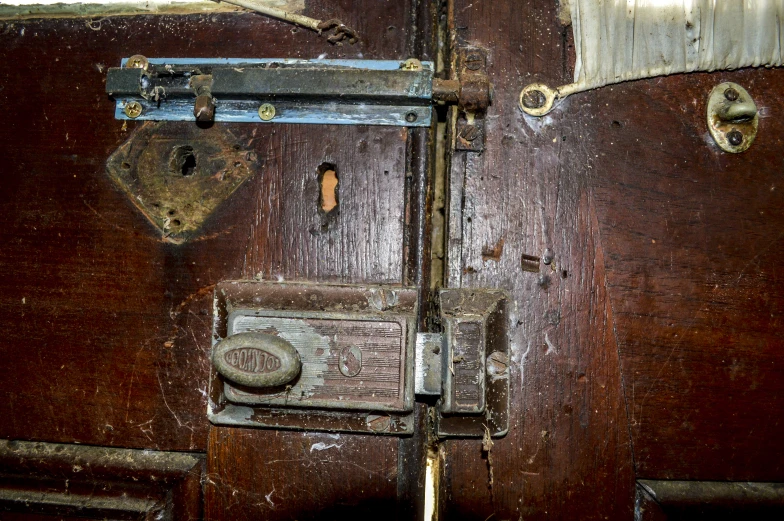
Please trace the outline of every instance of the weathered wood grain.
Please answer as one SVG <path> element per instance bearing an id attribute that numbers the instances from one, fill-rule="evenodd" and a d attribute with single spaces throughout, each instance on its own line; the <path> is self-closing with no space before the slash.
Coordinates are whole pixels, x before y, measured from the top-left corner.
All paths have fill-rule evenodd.
<path id="1" fill-rule="evenodd" d="M 459 223 L 451 216 L 449 286 L 503 288 L 511 294 L 512 385 L 510 434 L 495 441 L 489 455 L 483 451 L 481 441 L 447 441 L 444 451 L 445 467 L 441 510 L 448 519 L 631 519 L 634 500 L 633 466 L 612 312 L 607 296 L 605 262 L 598 222 L 587 177 L 577 174 L 585 157 L 579 136 L 585 123 L 579 109 L 569 114 L 557 112 L 542 120 L 524 117 L 516 104 L 521 86 L 534 81 L 561 82 L 568 79 L 568 63 L 563 45 L 568 45 L 551 2 L 532 2 L 524 6 L 514 2 L 457 2 L 454 8 L 456 38 L 486 48 L 495 97 L 487 115 L 484 153 L 458 153 L 452 158 L 451 187 L 454 191 L 451 209 L 460 211 Z M 539 263 L 539 274 L 522 270 L 521 255 L 543 256 L 546 250 L 553 252 L 552 264 Z"/>

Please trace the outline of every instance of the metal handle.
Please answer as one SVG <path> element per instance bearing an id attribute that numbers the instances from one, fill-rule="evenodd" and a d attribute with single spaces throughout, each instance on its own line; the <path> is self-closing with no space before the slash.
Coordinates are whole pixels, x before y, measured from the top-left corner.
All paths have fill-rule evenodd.
<path id="1" fill-rule="evenodd" d="M 268 334 L 252 332 L 247 332 L 233 335 L 217 343 L 213 349 L 212 360 L 217 371 L 227 379 L 238 384 L 258 388 L 281 386 L 290 382 L 300 373 L 301 367 L 300 357 L 293 345 L 280 337 Z"/>

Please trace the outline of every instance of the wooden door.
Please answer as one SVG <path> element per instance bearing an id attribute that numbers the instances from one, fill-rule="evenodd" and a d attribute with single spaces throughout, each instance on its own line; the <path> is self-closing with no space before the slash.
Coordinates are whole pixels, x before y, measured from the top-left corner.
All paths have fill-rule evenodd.
<path id="1" fill-rule="evenodd" d="M 305 13 L 318 18 L 339 18 L 359 32 L 360 43 L 335 46 L 308 30 L 251 13 L 215 12 L 196 14 L 0 19 L 0 151 L 0 318 L 5 336 L 0 343 L 0 519 L 422 519 L 428 495 L 441 519 L 692 519 L 704 516 L 780 517 L 784 473 L 782 403 L 782 228 L 780 70 L 758 70 L 684 75 L 634 82 L 574 96 L 543 120 L 524 116 L 516 103 L 521 87 L 533 81 L 568 83 L 574 62 L 573 37 L 551 0 L 307 2 Z M 213 295 L 218 282 L 238 279 L 417 286 L 420 296 L 419 331 L 438 330 L 436 287 L 495 288 L 508 292 L 511 369 L 510 430 L 502 439 L 435 439 L 429 418 L 436 401 L 419 400 L 414 435 L 402 437 L 216 426 L 206 420 Z M 442 78 L 459 78 L 462 48 L 475 49 L 493 84 L 494 100 L 467 141 L 460 111 L 438 109 L 439 124 L 427 129 L 356 126 L 219 124 L 204 130 L 185 123 L 151 124 L 117 121 L 104 89 L 107 68 L 133 54 L 166 57 L 302 57 L 434 60 Z M 137 135 L 154 130 L 170 139 L 193 139 L 248 177 L 182 241 L 171 231 L 190 222 L 172 213 L 164 231 L 154 225 L 107 171 L 107 160 Z M 722 80 L 744 84 L 764 112 L 758 139 L 748 152 L 730 156 L 713 145 L 703 122 L 707 95 Z M 320 177 L 326 164 L 337 174 L 336 209 L 325 211 Z M 424 487 L 427 456 L 435 475 L 433 492 Z M 215 167 L 195 157 L 194 176 Z"/>
<path id="2" fill-rule="evenodd" d="M 119 66 L 121 58 L 137 53 L 153 57 L 188 57 L 430 59 L 433 45 L 433 7 L 423 2 L 308 2 L 307 15 L 341 19 L 360 33 L 361 42 L 334 46 L 317 33 L 249 12 L 8 20 L 0 22 L 0 53 L 7 65 L 0 75 L 0 98 L 5 115 L 0 136 L 3 150 L 0 257 L 3 327 L 0 438 L 11 440 L 1 446 L 2 517 L 33 519 L 35 515 L 172 519 L 326 519 L 339 517 L 412 518 L 420 511 L 425 429 L 403 438 L 210 426 L 206 415 L 214 287 L 219 281 L 246 279 L 347 283 L 426 284 L 420 253 L 428 250 L 424 216 L 431 137 L 428 129 L 368 126 L 220 124 L 202 130 L 189 123 L 156 124 L 118 121 L 105 90 L 106 68 Z M 166 230 L 157 229 L 107 171 L 107 159 L 144 131 L 159 139 L 191 139 L 196 150 L 193 176 L 211 176 L 233 165 L 250 176 L 206 217 L 173 206 Z M 336 206 L 328 214 L 322 206 L 320 176 L 326 163 L 337 174 Z M 197 217 L 205 220 L 186 240 L 175 240 L 176 226 L 187 227 Z"/>
<path id="3" fill-rule="evenodd" d="M 448 286 L 497 287 L 509 291 L 516 306 L 512 317 L 512 427 L 488 452 L 478 441 L 449 440 L 442 446 L 444 466 L 440 505 L 446 519 L 781 519 L 784 427 L 782 315 L 782 242 L 781 101 L 782 71 L 760 69 L 674 76 L 620 84 L 570 97 L 544 119 L 525 116 L 518 107 L 519 89 L 535 81 L 558 86 L 572 82 L 575 42 L 554 1 L 454 1 L 450 25 L 456 40 L 487 49 L 487 68 L 496 95 L 486 117 L 483 153 L 460 151 L 452 154 L 448 189 L 451 196 Z M 764 115 L 757 140 L 747 152 L 738 155 L 721 152 L 708 134 L 705 114 L 709 91 L 726 80 L 747 87 Z"/>

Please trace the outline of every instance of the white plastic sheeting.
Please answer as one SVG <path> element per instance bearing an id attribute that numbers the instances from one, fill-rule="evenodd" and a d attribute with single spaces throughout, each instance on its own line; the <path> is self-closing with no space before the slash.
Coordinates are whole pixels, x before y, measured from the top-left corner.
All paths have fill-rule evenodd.
<path id="1" fill-rule="evenodd" d="M 617 82 L 683 72 L 720 70 L 751 66 L 782 66 L 784 39 L 784 0 L 569 0 L 576 50 L 575 83 L 555 88 L 555 98 Z"/>

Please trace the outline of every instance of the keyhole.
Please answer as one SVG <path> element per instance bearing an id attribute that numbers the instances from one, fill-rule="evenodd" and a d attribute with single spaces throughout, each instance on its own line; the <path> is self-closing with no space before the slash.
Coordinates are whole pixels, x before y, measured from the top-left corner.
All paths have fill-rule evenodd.
<path id="1" fill-rule="evenodd" d="M 321 222 L 320 229 L 321 233 L 327 232 L 336 221 L 340 212 L 339 201 L 339 178 L 337 172 L 336 165 L 328 163 L 322 163 L 317 170 L 317 176 L 319 187 L 318 207 L 317 207 Z"/>
<path id="2" fill-rule="evenodd" d="M 338 198 L 337 194 L 338 180 L 337 174 L 335 169 L 335 165 L 324 163 L 319 167 L 318 174 L 320 185 L 320 195 L 319 202 L 321 210 L 326 214 L 332 212 L 338 205 Z"/>
<path id="3" fill-rule="evenodd" d="M 169 169 L 172 174 L 178 174 L 184 177 L 190 176 L 194 174 L 196 169 L 196 159 L 193 147 L 186 145 L 174 147 L 170 156 Z"/>

